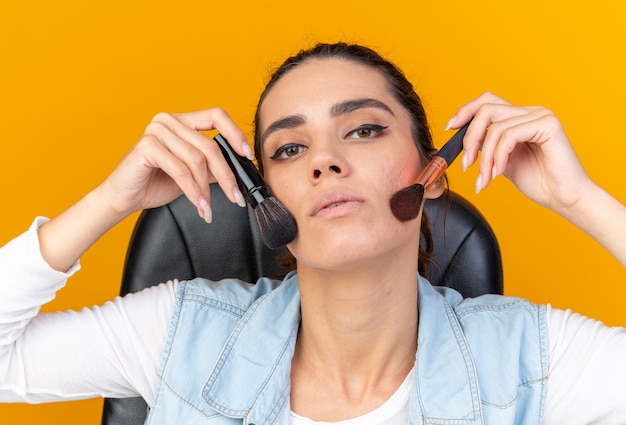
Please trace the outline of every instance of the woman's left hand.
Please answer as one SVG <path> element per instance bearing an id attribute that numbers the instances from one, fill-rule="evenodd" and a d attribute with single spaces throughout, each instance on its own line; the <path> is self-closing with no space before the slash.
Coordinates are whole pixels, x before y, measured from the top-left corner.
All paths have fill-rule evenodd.
<path id="1" fill-rule="evenodd" d="M 464 149 L 463 164 L 464 168 L 476 162 L 480 149 L 479 174 L 476 184 L 477 192 L 485 188 L 493 178 L 501 174 L 507 176 L 527 197 L 541 205 L 549 208 L 566 218 L 596 240 L 626 267 L 626 206 L 592 181 L 583 167 L 569 142 L 559 121 L 551 111 L 542 107 L 526 107 L 514 106 L 490 93 L 485 93 L 459 109 L 450 124 L 450 128 L 459 128 L 473 118 L 464 139 Z"/>
<path id="2" fill-rule="evenodd" d="M 477 192 L 487 187 L 491 180 L 502 173 L 507 177 L 528 197 L 539 204 L 563 214 L 578 203 L 593 183 L 581 164 L 566 136 L 560 122 L 550 110 L 542 107 L 527 107 L 515 106 L 490 93 L 486 93 L 459 108 L 451 123 L 450 128 L 459 128 L 473 117 L 473 121 L 470 126 L 464 139 L 464 151 L 463 164 L 464 168 L 475 163 L 480 149 L 479 172 L 476 184 Z"/>

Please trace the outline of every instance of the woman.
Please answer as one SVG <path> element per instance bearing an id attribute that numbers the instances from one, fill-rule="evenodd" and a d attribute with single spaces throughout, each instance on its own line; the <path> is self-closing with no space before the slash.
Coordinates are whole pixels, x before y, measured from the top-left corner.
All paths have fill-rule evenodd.
<path id="1" fill-rule="evenodd" d="M 289 247 L 297 262 L 297 271 L 281 283 L 264 278 L 252 286 L 233 281 L 210 283 L 205 281 L 171 282 L 90 310 L 35 316 L 40 304 L 47 301 L 77 267 L 78 259 L 103 233 L 134 211 L 167 203 L 183 192 L 197 207 L 200 217 L 212 221 L 208 183 L 216 180 L 232 202 L 242 204 L 242 196 L 215 143 L 197 130 L 219 130 L 240 154 L 252 156 L 245 137 L 224 111 L 217 109 L 177 115 L 158 114 L 145 133 L 104 183 L 52 221 L 38 220 L 30 231 L 10 243 L 0 253 L 0 269 L 8 279 L 3 283 L 0 397 L 4 400 L 42 401 L 93 396 L 143 396 L 151 407 L 148 423 L 239 423 L 309 423 L 313 421 L 386 424 L 409 423 L 623 423 L 626 413 L 621 382 L 625 382 L 626 336 L 623 329 L 611 329 L 573 314 L 511 298 L 491 296 L 465 301 L 454 291 L 433 289 L 423 278 L 417 278 L 421 218 L 402 223 L 393 217 L 388 200 L 398 190 L 411 184 L 433 151 L 423 109 L 409 82 L 390 64 L 365 47 L 323 44 L 290 59 L 278 70 L 261 97 L 256 117 L 256 154 L 268 184 L 297 220 L 299 234 Z M 590 234 L 626 265 L 625 207 L 592 182 L 574 154 L 557 119 L 546 109 L 513 106 L 487 93 L 459 109 L 449 126 L 457 129 L 474 117 L 464 141 L 463 167 L 474 164 L 481 149 L 477 190 L 483 190 L 496 175 L 505 174 L 531 199 L 556 211 Z M 441 184 L 425 194 L 429 199 L 442 194 Z"/>

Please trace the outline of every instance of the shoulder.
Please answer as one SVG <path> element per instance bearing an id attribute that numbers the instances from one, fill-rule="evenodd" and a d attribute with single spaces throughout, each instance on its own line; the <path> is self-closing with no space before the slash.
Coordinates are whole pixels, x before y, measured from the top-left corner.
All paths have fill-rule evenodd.
<path id="1" fill-rule="evenodd" d="M 525 316 L 535 317 L 545 321 L 546 307 L 542 305 L 538 305 L 524 299 L 516 297 L 493 294 L 487 294 L 473 298 L 463 298 L 461 294 L 455 290 L 450 288 L 436 286 L 432 288 L 442 296 L 453 311 L 456 317 L 462 321 L 482 320 L 489 316 L 508 316 L 521 318 Z"/>
<path id="2" fill-rule="evenodd" d="M 202 305 L 209 308 L 213 307 L 242 316 L 248 308 L 258 300 L 273 293 L 277 289 L 297 283 L 294 275 L 290 274 L 283 281 L 262 277 L 255 283 L 250 283 L 235 279 L 225 279 L 218 281 L 213 281 L 203 278 L 199 278 L 180 282 L 176 294 L 176 303 Z"/>
<path id="3" fill-rule="evenodd" d="M 449 316 L 454 316 L 463 334 L 463 338 L 467 341 L 473 353 L 479 358 L 486 360 L 485 365 L 495 365 L 498 361 L 506 358 L 519 360 L 531 358 L 539 361 L 527 363 L 536 365 L 534 376 L 543 376 L 547 373 L 548 345 L 547 314 L 545 305 L 538 305 L 521 298 L 490 294 L 474 298 L 462 298 L 458 292 L 445 288 L 436 288 L 437 292 L 441 293 L 446 300 L 449 311 Z"/>
<path id="4" fill-rule="evenodd" d="M 450 379 L 459 379 L 465 373 L 469 374 L 469 388 L 473 385 L 472 380 L 480 384 L 480 398 L 483 402 L 483 409 L 499 415 L 511 406 L 528 406 L 542 399 L 545 389 L 545 378 L 547 374 L 547 335 L 545 315 L 545 308 L 519 298 L 496 295 L 486 295 L 475 298 L 463 298 L 457 291 L 447 288 L 433 287 L 434 293 L 427 284 L 420 285 L 420 336 L 423 349 L 430 344 L 437 357 L 442 357 Z M 453 366 L 451 360 L 457 359 Z M 432 363 L 437 364 L 438 358 Z"/>
<path id="5" fill-rule="evenodd" d="M 463 298 L 458 292 L 453 289 L 442 287 L 433 287 L 422 281 L 420 288 L 420 321 L 424 313 L 429 314 L 439 321 L 445 317 L 453 326 L 458 326 L 458 330 L 474 350 L 485 351 L 487 356 L 494 345 L 500 345 L 504 342 L 510 343 L 511 355 L 515 356 L 516 347 L 524 347 L 524 352 L 547 359 L 547 330 L 546 307 L 532 303 L 521 298 L 489 294 L 474 298 Z M 437 313 L 438 310 L 446 312 L 445 316 Z M 504 347 L 499 351 L 508 351 Z"/>
<path id="6" fill-rule="evenodd" d="M 545 310 L 545 306 L 535 304 L 522 298 L 490 294 L 487 294 L 482 296 L 474 298 L 465 298 L 453 307 L 457 315 L 461 319 L 470 319 L 475 315 L 529 315 L 534 316 Z"/>
<path id="7" fill-rule="evenodd" d="M 495 295 L 485 295 L 477 298 L 463 300 L 455 309 L 459 322 L 473 354 L 477 360 L 477 373 L 483 380 L 493 376 L 493 370 L 505 371 L 523 387 L 540 387 L 541 394 L 545 394 L 545 380 L 548 374 L 548 365 L 549 357 L 546 306 L 535 304 L 520 298 Z M 493 386 L 497 393 L 499 387 Z M 495 397 L 493 393 L 489 397 Z"/>
<path id="8" fill-rule="evenodd" d="M 457 318 L 467 337 L 471 339 L 477 339 L 481 341 L 488 335 L 503 341 L 508 341 L 514 344 L 518 341 L 529 347 L 534 347 L 534 354 L 541 353 L 540 357 L 545 357 L 547 349 L 547 329 L 546 306 L 538 305 L 521 298 L 489 294 L 478 297 L 463 299 L 452 307 Z"/>

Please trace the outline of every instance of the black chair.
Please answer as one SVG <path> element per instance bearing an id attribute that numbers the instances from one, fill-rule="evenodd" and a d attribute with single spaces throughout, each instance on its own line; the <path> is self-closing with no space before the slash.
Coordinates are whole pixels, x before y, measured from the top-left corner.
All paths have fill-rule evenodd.
<path id="1" fill-rule="evenodd" d="M 277 277 L 283 274 L 278 258 L 285 251 L 268 249 L 263 243 L 253 210 L 249 207 L 244 209 L 232 204 L 215 183 L 211 188 L 211 202 L 215 220 L 209 226 L 197 215 L 196 208 L 183 196 L 167 205 L 142 212 L 135 227 L 130 243 L 124 268 L 121 291 L 122 295 L 171 279 L 189 279 L 200 276 L 215 280 L 230 277 L 252 282 L 261 276 Z M 473 297 L 488 293 L 503 294 L 503 277 L 500 252 L 496 238 L 483 216 L 468 201 L 451 191 L 448 197 L 428 201 L 425 208 L 433 231 L 434 249 L 430 280 L 435 285 L 449 286 L 459 291 L 465 297 Z M 147 405 L 141 398 L 105 399 L 102 425 L 138 425 L 144 423 L 147 413 Z"/>

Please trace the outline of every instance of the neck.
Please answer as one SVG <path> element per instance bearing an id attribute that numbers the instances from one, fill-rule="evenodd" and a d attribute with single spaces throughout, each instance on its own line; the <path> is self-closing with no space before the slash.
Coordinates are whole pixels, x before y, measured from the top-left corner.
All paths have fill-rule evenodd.
<path id="1" fill-rule="evenodd" d="M 396 390 L 413 366 L 417 347 L 417 260 L 408 261 L 394 260 L 387 264 L 373 264 L 355 269 L 331 272 L 299 267 L 299 280 L 302 302 L 302 322 L 292 366 L 292 381 L 294 385 L 303 381 L 310 385 L 313 380 L 318 380 L 338 392 L 332 397 L 340 397 L 361 407 L 366 399 L 366 404 L 385 400 Z"/>
<path id="2" fill-rule="evenodd" d="M 302 320 L 300 341 L 316 353 L 327 369 L 333 359 L 350 359 L 350 364 L 356 366 L 362 364 L 372 371 L 370 361 L 375 360 L 377 354 L 387 361 L 398 351 L 398 347 L 410 346 L 412 361 L 415 354 L 417 330 L 417 271 L 412 268 L 408 273 L 386 273 L 375 267 L 357 272 L 339 273 L 299 271 L 300 290 L 302 295 Z M 338 365 L 345 366 L 345 362 L 337 361 Z M 328 347 L 333 347 L 332 354 L 329 353 Z M 332 358 L 321 359 L 330 354 Z"/>

